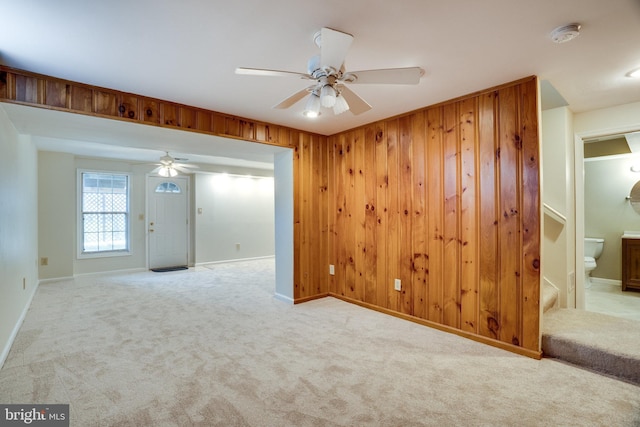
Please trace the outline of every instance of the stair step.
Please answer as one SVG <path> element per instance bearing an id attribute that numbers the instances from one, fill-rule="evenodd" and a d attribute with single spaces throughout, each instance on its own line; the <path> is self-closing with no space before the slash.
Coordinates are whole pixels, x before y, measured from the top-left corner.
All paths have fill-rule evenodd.
<path id="1" fill-rule="evenodd" d="M 542 348 L 544 356 L 560 359 L 575 365 L 617 377 L 624 380 L 640 385 L 640 322 L 577 309 L 554 309 L 545 313 L 543 319 Z"/>
<path id="2" fill-rule="evenodd" d="M 542 296 L 543 308 L 543 312 L 546 312 L 552 308 L 557 306 L 558 296 L 559 298 L 559 292 L 557 288 L 550 284 L 545 281 L 544 282 Z"/>

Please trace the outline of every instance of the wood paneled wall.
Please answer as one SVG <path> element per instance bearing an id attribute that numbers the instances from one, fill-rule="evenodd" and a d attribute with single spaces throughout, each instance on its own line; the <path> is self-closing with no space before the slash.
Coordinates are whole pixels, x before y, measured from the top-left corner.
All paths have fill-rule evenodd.
<path id="1" fill-rule="evenodd" d="M 294 149 L 294 299 L 297 303 L 329 295 L 533 357 L 540 357 L 539 334 L 540 307 L 539 268 L 540 215 L 537 80 L 533 77 L 328 137 L 120 91 L 96 87 L 0 66 L 0 101 L 283 146 Z M 402 291 L 394 291 L 394 279 L 401 279 Z M 329 275 L 329 264 L 335 265 L 335 275 Z"/>
<path id="2" fill-rule="evenodd" d="M 329 293 L 338 297 L 455 332 L 533 356 L 539 356 L 539 243 L 540 239 L 539 156 L 536 78 L 529 79 L 329 137 L 328 194 L 329 263 L 336 265 L 336 275 L 329 277 Z M 394 290 L 394 279 L 401 279 L 402 291 Z"/>

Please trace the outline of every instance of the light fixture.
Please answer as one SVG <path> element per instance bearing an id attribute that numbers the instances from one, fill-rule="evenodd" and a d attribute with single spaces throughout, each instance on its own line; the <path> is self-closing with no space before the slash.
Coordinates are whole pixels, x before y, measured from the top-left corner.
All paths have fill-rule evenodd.
<path id="1" fill-rule="evenodd" d="M 333 107 L 334 114 L 338 115 L 348 110 L 349 110 L 349 106 L 347 102 L 343 96 L 339 94 L 336 98 L 335 104 Z"/>
<path id="2" fill-rule="evenodd" d="M 640 78 L 640 68 L 637 68 L 627 73 L 626 76 L 632 78 Z"/>
<path id="3" fill-rule="evenodd" d="M 551 33 L 551 38 L 553 42 L 558 43 L 564 43 L 572 40 L 578 37 L 581 26 L 582 25 L 576 23 L 565 25 L 555 28 Z"/>
<path id="4" fill-rule="evenodd" d="M 318 117 L 320 114 L 320 107 L 321 103 L 320 98 L 315 92 L 312 92 L 309 97 L 306 104 L 303 114 L 305 117 L 312 118 Z"/>
<path id="5" fill-rule="evenodd" d="M 162 166 L 158 171 L 158 174 L 163 177 L 174 177 L 178 175 L 178 173 L 176 169 L 169 165 L 164 165 L 166 166 Z"/>
<path id="6" fill-rule="evenodd" d="M 321 105 L 327 108 L 331 108 L 335 105 L 337 93 L 333 86 L 327 84 L 322 87 L 320 94 Z"/>

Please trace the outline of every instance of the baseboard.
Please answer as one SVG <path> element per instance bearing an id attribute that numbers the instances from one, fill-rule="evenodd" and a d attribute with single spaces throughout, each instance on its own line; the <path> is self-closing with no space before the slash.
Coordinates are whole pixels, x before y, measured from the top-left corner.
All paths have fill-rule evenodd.
<path id="1" fill-rule="evenodd" d="M 74 279 L 74 277 L 72 276 L 66 276 L 68 277 L 63 277 L 53 278 L 43 279 L 39 280 L 39 285 L 51 283 L 54 283 L 62 281 L 69 281 Z"/>
<path id="2" fill-rule="evenodd" d="M 198 267 L 210 265 L 221 264 L 233 262 L 251 261 L 253 260 L 270 259 L 275 258 L 275 255 L 271 255 L 267 256 L 255 257 L 245 258 L 233 259 L 214 261 L 195 263 L 195 266 Z"/>
<path id="3" fill-rule="evenodd" d="M 39 285 L 39 282 L 37 282 L 33 289 L 21 314 L 13 329 L 9 338 L 4 347 L 0 356 L 0 368 L 1 370 L 8 356 L 12 346 L 19 331 L 23 323 Z"/>
<path id="4" fill-rule="evenodd" d="M 125 274 L 145 272 L 150 271 L 145 268 L 130 268 L 132 269 L 110 270 L 98 272 L 83 273 L 75 274 L 73 278 L 83 277 L 98 276 L 104 275 L 121 274 Z"/>
<path id="5" fill-rule="evenodd" d="M 486 337 L 445 325 L 388 309 L 357 300 L 341 295 L 329 292 L 329 296 L 366 308 L 419 324 L 466 338 L 504 350 L 517 354 L 539 360 L 542 358 L 542 352 L 525 348 Z"/>
<path id="6" fill-rule="evenodd" d="M 275 293 L 274 296 L 274 298 L 280 301 L 287 303 L 291 305 L 294 305 L 294 301 L 293 299 L 289 297 L 279 293 Z"/>
<path id="7" fill-rule="evenodd" d="M 621 289 L 622 284 L 621 280 L 609 279 L 603 278 L 591 277 L 591 280 L 590 278 L 592 284 L 597 284 L 613 286 L 620 287 Z"/>

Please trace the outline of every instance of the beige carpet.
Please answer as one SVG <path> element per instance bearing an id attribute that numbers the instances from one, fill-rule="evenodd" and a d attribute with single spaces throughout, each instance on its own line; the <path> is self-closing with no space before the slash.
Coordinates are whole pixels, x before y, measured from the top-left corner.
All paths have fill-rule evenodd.
<path id="1" fill-rule="evenodd" d="M 0 403 L 70 403 L 72 426 L 564 426 L 640 426 L 640 387 L 552 360 L 533 360 L 327 297 L 293 307 L 273 298 L 273 259 L 225 264 L 179 272 L 102 276 L 41 285 L 0 376 Z"/>
<path id="2" fill-rule="evenodd" d="M 583 310 L 569 309 L 554 309 L 544 313 L 542 345 L 545 356 L 557 358 L 568 362 L 622 378 L 640 386 L 640 322 Z"/>

